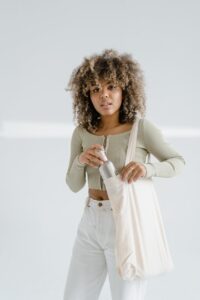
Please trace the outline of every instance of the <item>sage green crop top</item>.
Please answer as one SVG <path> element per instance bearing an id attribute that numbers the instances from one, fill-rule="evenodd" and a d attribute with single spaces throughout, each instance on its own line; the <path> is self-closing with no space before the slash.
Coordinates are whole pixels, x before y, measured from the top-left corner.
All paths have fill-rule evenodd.
<path id="1" fill-rule="evenodd" d="M 117 134 L 110 134 L 106 136 L 103 135 L 99 136 L 91 133 L 81 126 L 77 126 L 72 133 L 69 165 L 66 174 L 65 180 L 70 189 L 74 192 L 77 192 L 83 188 L 86 182 L 86 176 L 87 174 L 88 187 L 92 189 L 106 190 L 105 186 L 101 177 L 98 169 L 81 163 L 79 162 L 78 158 L 82 151 L 83 151 L 93 144 L 100 144 L 104 146 L 108 159 L 112 161 L 118 173 L 120 169 L 124 166 L 129 138 L 131 130 Z M 147 172 L 144 177 L 148 178 L 153 176 L 158 177 L 172 177 L 181 173 L 183 168 L 186 163 L 184 159 L 165 138 L 160 129 L 151 121 L 145 118 L 141 118 L 138 125 L 138 132 L 136 146 L 135 161 L 142 163 L 145 167 Z M 147 156 L 149 153 L 156 157 L 159 162 L 146 161 Z"/>

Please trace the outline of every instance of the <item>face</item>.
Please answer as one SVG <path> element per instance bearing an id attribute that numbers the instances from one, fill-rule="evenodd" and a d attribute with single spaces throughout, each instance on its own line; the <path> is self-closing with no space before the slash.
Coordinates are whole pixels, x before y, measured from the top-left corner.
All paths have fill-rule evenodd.
<path id="1" fill-rule="evenodd" d="M 99 80 L 98 85 L 96 86 L 91 86 L 90 91 L 90 97 L 94 107 L 99 114 L 103 116 L 116 114 L 120 112 L 119 111 L 122 101 L 122 89 L 121 87 L 116 85 L 111 82 L 107 82 L 103 80 Z"/>

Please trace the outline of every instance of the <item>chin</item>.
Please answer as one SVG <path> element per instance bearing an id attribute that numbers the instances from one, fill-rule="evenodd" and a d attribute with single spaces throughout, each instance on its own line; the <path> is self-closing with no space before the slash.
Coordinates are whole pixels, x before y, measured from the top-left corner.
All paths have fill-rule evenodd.
<path id="1" fill-rule="evenodd" d="M 104 113 L 101 113 L 101 116 L 107 116 L 112 115 L 116 112 L 108 112 Z"/>

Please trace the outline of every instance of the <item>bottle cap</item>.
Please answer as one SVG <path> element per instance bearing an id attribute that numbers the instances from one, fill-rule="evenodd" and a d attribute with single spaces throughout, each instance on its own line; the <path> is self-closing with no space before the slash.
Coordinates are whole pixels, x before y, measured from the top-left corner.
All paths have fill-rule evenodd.
<path id="1" fill-rule="evenodd" d="M 103 148 L 102 150 L 100 149 L 96 150 L 99 152 L 100 156 L 101 159 L 105 161 L 109 160 L 108 159 Z"/>

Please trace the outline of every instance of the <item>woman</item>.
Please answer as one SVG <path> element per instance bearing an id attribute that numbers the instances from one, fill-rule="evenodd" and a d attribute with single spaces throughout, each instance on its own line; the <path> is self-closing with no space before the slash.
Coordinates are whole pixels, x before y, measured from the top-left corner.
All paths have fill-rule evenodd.
<path id="1" fill-rule="evenodd" d="M 104 51 L 101 55 L 94 55 L 85 59 L 83 63 L 73 71 L 69 83 L 69 88 L 72 92 L 74 117 L 77 121 L 77 125 L 72 135 L 70 159 L 66 176 L 66 183 L 73 192 L 80 191 L 86 183 L 86 173 L 88 182 L 88 193 L 82 218 L 79 224 L 64 293 L 64 300 L 97 300 L 108 272 L 112 300 L 143 300 L 146 290 L 147 280 L 141 279 L 131 281 L 121 280 L 116 268 L 114 251 L 115 241 L 115 227 L 109 198 L 98 168 L 103 162 L 99 153 L 99 149 L 104 149 L 108 158 L 115 166 L 122 179 L 130 184 L 142 177 L 173 177 L 181 172 L 185 164 L 184 158 L 165 140 L 160 129 L 153 123 L 144 117 L 146 112 L 143 74 L 137 61 L 128 54 L 119 54 L 116 50 L 109 49 Z M 130 132 L 135 120 L 138 111 L 141 116 L 138 131 L 136 153 L 136 160 L 124 165 Z M 160 162 L 146 163 L 146 156 L 151 152 Z"/>

